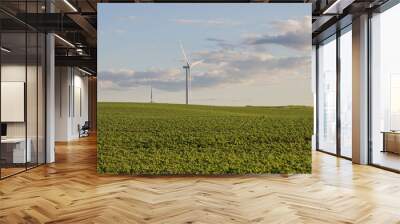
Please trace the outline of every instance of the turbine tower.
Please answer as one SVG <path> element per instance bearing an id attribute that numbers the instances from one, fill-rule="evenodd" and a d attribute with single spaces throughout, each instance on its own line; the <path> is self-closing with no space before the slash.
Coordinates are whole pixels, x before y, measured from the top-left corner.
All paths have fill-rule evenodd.
<path id="1" fill-rule="evenodd" d="M 150 91 L 151 89 L 150 94 L 150 103 L 153 103 L 153 89 L 151 84 L 150 89 L 151 87 Z"/>
<path id="2" fill-rule="evenodd" d="M 189 100 L 190 96 L 189 96 L 191 88 L 191 68 L 192 68 L 197 65 L 203 62 L 203 60 L 198 61 L 191 63 L 190 62 L 190 61 L 186 55 L 184 48 L 182 43 L 180 41 L 180 45 L 183 56 L 184 56 L 185 64 L 183 67 L 185 69 L 186 79 L 186 104 L 189 104 Z"/>

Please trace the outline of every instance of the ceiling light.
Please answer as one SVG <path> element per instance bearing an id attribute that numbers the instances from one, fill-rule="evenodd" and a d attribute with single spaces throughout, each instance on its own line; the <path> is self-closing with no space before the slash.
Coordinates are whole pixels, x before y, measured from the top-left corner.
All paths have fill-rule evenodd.
<path id="1" fill-rule="evenodd" d="M 336 11 L 338 11 L 337 9 L 338 5 L 341 0 L 337 0 L 332 4 L 325 10 L 324 11 L 322 14 L 338 14 L 340 13 Z M 334 9 L 336 9 L 335 12 L 330 12 Z"/>
<path id="2" fill-rule="evenodd" d="M 67 4 L 74 12 L 78 12 L 78 11 L 68 0 L 64 0 L 65 4 Z"/>
<path id="3" fill-rule="evenodd" d="M 90 76 L 93 75 L 91 73 L 78 67 L 78 71 L 79 70 L 84 73 Z"/>
<path id="4" fill-rule="evenodd" d="M 75 45 L 74 45 L 70 42 L 60 36 L 56 34 L 53 35 L 68 45 L 73 48 L 75 48 Z"/>
<path id="5" fill-rule="evenodd" d="M 6 48 L 2 47 L 0 48 L 2 52 L 3 51 L 7 53 L 10 53 L 12 51 Z"/>
<path id="6" fill-rule="evenodd" d="M 83 55 L 84 51 L 83 53 L 83 49 L 79 48 L 77 48 L 76 51 L 78 54 L 79 55 Z"/>

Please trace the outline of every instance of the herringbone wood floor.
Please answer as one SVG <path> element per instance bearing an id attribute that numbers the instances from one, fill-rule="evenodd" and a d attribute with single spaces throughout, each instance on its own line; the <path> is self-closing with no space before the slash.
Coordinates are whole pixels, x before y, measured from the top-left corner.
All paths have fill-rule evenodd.
<path id="1" fill-rule="evenodd" d="M 19 175 L 0 181 L 0 223 L 179 223 L 386 223 L 400 223 L 400 175 L 371 167 L 352 165 L 351 162 L 318 152 L 313 153 L 313 175 L 273 176 L 206 177 L 145 177 L 109 176 L 96 174 L 96 149 L 95 138 L 87 138 L 81 141 L 57 145 L 57 163 L 43 166 Z"/>

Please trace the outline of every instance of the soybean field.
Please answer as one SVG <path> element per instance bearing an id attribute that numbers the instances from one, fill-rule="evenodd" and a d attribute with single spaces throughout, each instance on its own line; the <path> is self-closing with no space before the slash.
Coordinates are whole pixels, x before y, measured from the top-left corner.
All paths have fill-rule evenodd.
<path id="1" fill-rule="evenodd" d="M 311 139 L 313 128 L 313 108 L 301 106 L 267 107 L 258 107 L 254 106 L 236 107 L 145 103 L 116 103 L 98 102 L 98 173 L 104 173 L 138 175 L 213 175 L 236 174 L 264 174 L 271 173 L 278 174 L 311 173 Z"/>

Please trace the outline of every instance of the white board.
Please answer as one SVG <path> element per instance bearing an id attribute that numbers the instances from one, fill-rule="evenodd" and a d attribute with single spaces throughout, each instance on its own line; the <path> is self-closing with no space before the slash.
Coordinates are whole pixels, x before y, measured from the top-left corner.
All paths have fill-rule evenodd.
<path id="1" fill-rule="evenodd" d="M 24 95 L 25 91 L 24 82 L 1 82 L 1 122 L 24 122 L 24 103 L 25 99 Z"/>

